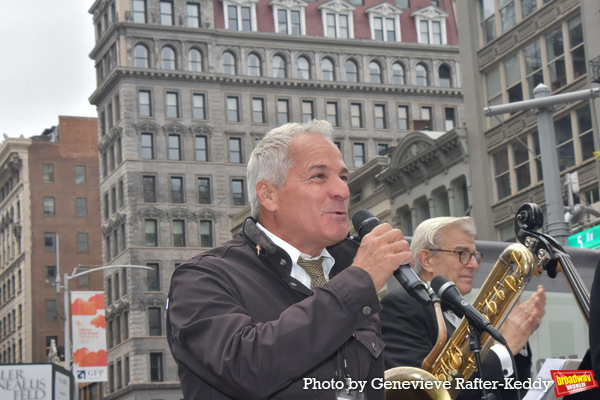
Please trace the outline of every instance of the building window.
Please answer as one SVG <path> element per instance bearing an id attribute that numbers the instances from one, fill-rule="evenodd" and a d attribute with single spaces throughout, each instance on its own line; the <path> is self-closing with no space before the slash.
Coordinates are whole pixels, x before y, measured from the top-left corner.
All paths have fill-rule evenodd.
<path id="1" fill-rule="evenodd" d="M 275 78 L 286 78 L 287 75 L 285 61 L 283 57 L 279 55 L 275 55 L 272 59 L 272 76 Z"/>
<path id="2" fill-rule="evenodd" d="M 145 225 L 145 246 L 152 247 L 157 247 L 158 245 L 157 224 L 157 220 L 153 219 L 147 219 L 144 221 Z"/>
<path id="3" fill-rule="evenodd" d="M 161 25 L 167 25 L 171 26 L 174 25 L 173 6 L 173 2 L 171 1 L 166 1 L 162 0 L 164 1 L 160 1 L 160 21 Z"/>
<path id="4" fill-rule="evenodd" d="M 200 177 L 198 180 L 198 204 L 211 204 L 211 195 L 210 178 L 204 177 Z"/>
<path id="5" fill-rule="evenodd" d="M 86 166 L 82 165 L 84 166 L 78 165 L 80 166 L 75 166 L 75 184 L 78 185 L 85 185 L 86 183 Z"/>
<path id="6" fill-rule="evenodd" d="M 355 7 L 343 1 L 332 1 L 323 3 L 316 8 L 321 11 L 321 19 L 323 22 L 323 30 L 326 37 L 335 38 L 340 38 L 344 39 L 353 38 L 353 13 Z"/>
<path id="7" fill-rule="evenodd" d="M 222 57 L 222 61 L 223 73 L 231 75 L 235 75 L 237 70 L 236 67 L 236 60 L 234 55 L 230 52 L 227 51 L 223 53 Z"/>
<path id="8" fill-rule="evenodd" d="M 440 87 L 448 87 L 446 88 L 452 87 L 451 75 L 450 68 L 446 65 L 441 65 L 439 68 L 439 83 Z"/>
<path id="9" fill-rule="evenodd" d="M 242 206 L 246 204 L 244 189 L 244 180 L 240 179 L 233 179 L 231 182 L 232 200 L 232 204 L 236 206 Z"/>
<path id="10" fill-rule="evenodd" d="M 150 353 L 149 358 L 150 356 L 150 382 L 161 382 L 164 380 L 163 371 L 163 353 Z"/>
<path id="11" fill-rule="evenodd" d="M 345 64 L 346 76 L 346 81 L 351 82 L 357 82 L 359 81 L 358 74 L 358 67 L 355 61 L 351 60 L 347 60 Z"/>
<path id="12" fill-rule="evenodd" d="M 143 203 L 156 203 L 156 176 L 143 176 Z"/>
<path id="13" fill-rule="evenodd" d="M 228 4 L 227 0 L 223 2 L 225 17 L 225 28 L 231 30 L 249 32 L 254 30 L 255 23 L 252 22 L 256 20 L 255 12 L 256 14 L 254 2 L 250 6 L 234 5 Z"/>
<path id="14" fill-rule="evenodd" d="M 379 64 L 379 63 L 373 61 L 369 63 L 369 72 L 370 82 L 373 83 L 382 83 L 381 68 Z"/>
<path id="15" fill-rule="evenodd" d="M 365 161 L 365 147 L 364 143 L 354 143 L 353 148 L 353 153 L 354 165 L 357 169 L 358 168 L 364 165 Z"/>
<path id="16" fill-rule="evenodd" d="M 173 247 L 186 247 L 185 221 L 184 220 L 173 220 Z"/>
<path id="17" fill-rule="evenodd" d="M 405 84 L 405 80 L 404 67 L 399 63 L 397 62 L 392 64 L 393 83 L 397 85 L 403 85 Z"/>
<path id="18" fill-rule="evenodd" d="M 182 160 L 181 145 L 181 139 L 180 135 L 172 134 L 168 134 L 168 160 Z"/>
<path id="19" fill-rule="evenodd" d="M 498 200 L 508 197 L 511 193 L 510 170 L 509 171 L 508 153 L 507 148 L 505 148 L 493 154 L 494 178 L 496 183 L 497 197 Z"/>
<path id="20" fill-rule="evenodd" d="M 54 216 L 55 214 L 55 198 L 53 197 L 44 197 L 43 200 L 43 210 L 44 216 Z"/>
<path id="21" fill-rule="evenodd" d="M 509 102 L 515 102 L 523 100 L 523 94 L 521 80 L 520 56 L 518 53 L 513 56 L 505 60 L 504 61 L 505 79 L 506 91 L 508 95 Z"/>
<path id="22" fill-rule="evenodd" d="M 403 105 L 399 105 L 397 109 L 398 114 L 397 119 L 398 117 L 398 129 L 403 130 L 408 130 L 409 128 L 408 106 Z"/>
<path id="23" fill-rule="evenodd" d="M 161 308 L 157 307 L 149 307 L 148 310 L 148 330 L 149 336 L 162 336 L 161 310 Z"/>
<path id="24" fill-rule="evenodd" d="M 213 247 L 213 238 L 212 225 L 212 221 L 203 220 L 199 222 L 200 238 L 200 246 L 207 248 Z"/>
<path id="25" fill-rule="evenodd" d="M 83 274 L 79 276 L 78 277 L 78 286 L 81 287 L 88 287 L 89 285 L 89 274 Z M 77 270 L 78 273 L 88 271 L 90 267 L 84 266 L 79 266 Z M 86 244 L 87 242 L 87 233 L 85 233 L 86 237 Z"/>
<path id="26" fill-rule="evenodd" d="M 423 121 L 427 121 L 427 124 L 424 130 L 433 130 L 432 117 L 432 107 L 428 106 L 424 106 L 422 107 L 421 108 L 421 120 Z"/>
<path id="27" fill-rule="evenodd" d="M 188 51 L 188 67 L 190 71 L 195 72 L 202 72 L 203 68 L 202 61 L 202 54 L 198 49 L 194 48 L 193 48 Z"/>
<path id="28" fill-rule="evenodd" d="M 380 156 L 384 156 L 388 155 L 389 147 L 390 146 L 386 143 L 378 143 L 377 146 L 377 154 Z"/>
<path id="29" fill-rule="evenodd" d="M 87 199 L 85 198 L 76 198 L 76 217 L 79 218 L 83 218 L 87 217 Z"/>
<path id="30" fill-rule="evenodd" d="M 146 270 L 146 283 L 148 291 L 161 291 L 160 278 L 160 269 L 158 263 L 147 263 L 146 266 L 152 268 Z"/>
<path id="31" fill-rule="evenodd" d="M 324 58 L 321 62 L 321 66 L 322 78 L 325 81 L 335 81 L 334 65 L 332 61 L 328 58 Z"/>
<path id="32" fill-rule="evenodd" d="M 45 285 L 48 286 L 55 286 L 56 284 L 56 266 L 46 266 L 45 269 Z"/>
<path id="33" fill-rule="evenodd" d="M 88 244 L 88 233 L 82 232 L 78 232 L 76 236 L 77 244 L 77 252 L 80 253 L 88 253 L 89 249 Z"/>
<path id="34" fill-rule="evenodd" d="M 417 64 L 416 69 L 416 82 L 418 86 L 426 86 L 429 84 L 428 79 L 428 75 L 426 67 L 422 64 Z"/>
<path id="35" fill-rule="evenodd" d="M 186 12 L 187 18 L 186 23 L 187 27 L 196 28 L 200 27 L 201 16 L 200 9 L 200 4 L 196 3 L 192 3 L 188 2 L 186 5 Z"/>
<path id="36" fill-rule="evenodd" d="M 247 58 L 247 72 L 248 76 L 261 76 L 261 61 L 258 55 L 254 53 L 250 53 Z"/>
<path id="37" fill-rule="evenodd" d="M 45 232 L 44 235 L 44 251 L 48 253 L 55 253 L 56 251 L 56 234 L 53 232 Z"/>
<path id="38" fill-rule="evenodd" d="M 140 23 L 146 23 L 147 21 L 146 10 L 146 0 L 133 0 L 133 4 L 132 11 L 133 22 Z"/>
<path id="39" fill-rule="evenodd" d="M 374 107 L 374 116 L 375 128 L 378 129 L 386 129 L 388 128 L 385 104 L 375 104 Z"/>
<path id="40" fill-rule="evenodd" d="M 140 116 L 151 117 L 152 113 L 151 92 L 147 90 L 140 90 L 138 93 L 138 112 Z"/>
<path id="41" fill-rule="evenodd" d="M 297 9 L 282 9 L 275 5 L 273 7 L 273 15 L 275 19 L 275 24 L 278 33 L 293 35 L 303 35 L 305 31 L 304 7 Z"/>
<path id="42" fill-rule="evenodd" d="M 45 303 L 45 312 L 46 320 L 49 321 L 53 321 L 57 319 L 57 313 L 56 300 L 46 300 Z"/>
<path id="43" fill-rule="evenodd" d="M 209 158 L 208 157 L 208 139 L 206 136 L 198 135 L 195 138 L 195 161 L 207 162 Z"/>
<path id="44" fill-rule="evenodd" d="M 444 109 L 445 117 L 445 131 L 449 131 L 455 128 L 456 124 L 455 113 L 455 109 L 450 107 L 448 107 Z"/>
<path id="45" fill-rule="evenodd" d="M 239 97 L 235 96 L 229 96 L 226 98 L 227 116 L 227 121 L 230 122 L 240 122 L 239 101 Z"/>
<path id="46" fill-rule="evenodd" d="M 303 57 L 299 57 L 297 60 L 297 68 L 298 78 L 301 79 L 306 79 L 304 80 L 310 79 L 310 64 L 307 58 Z"/>
<path id="47" fill-rule="evenodd" d="M 229 141 L 229 161 L 230 163 L 241 164 L 243 161 L 242 153 L 241 138 L 230 138 Z"/>
<path id="48" fill-rule="evenodd" d="M 171 200 L 172 203 L 184 203 L 183 177 L 170 177 Z"/>
<path id="49" fill-rule="evenodd" d="M 351 127 L 356 128 L 362 128 L 363 126 L 362 105 L 363 104 L 357 103 L 351 103 L 350 105 L 351 123 Z"/>
<path id="50" fill-rule="evenodd" d="M 264 99 L 262 98 L 253 98 L 252 101 L 252 122 L 255 123 L 259 123 L 261 124 L 266 122 L 265 116 L 264 105 Z"/>
<path id="51" fill-rule="evenodd" d="M 43 164 L 42 167 L 42 175 L 43 183 L 54 183 L 54 165 L 52 164 Z"/>
<path id="52" fill-rule="evenodd" d="M 277 123 L 280 125 L 286 124 L 286 123 L 290 122 L 289 105 L 289 100 L 285 99 L 278 99 L 277 102 Z"/>
<path id="53" fill-rule="evenodd" d="M 327 120 L 331 125 L 335 127 L 339 126 L 338 109 L 338 103 L 336 102 L 327 102 L 326 104 L 326 108 Z"/>
<path id="54" fill-rule="evenodd" d="M 175 53 L 174 49 L 168 46 L 166 46 L 162 48 L 161 53 L 161 65 L 162 69 L 167 70 L 175 70 L 176 68 L 176 62 Z"/>
<path id="55" fill-rule="evenodd" d="M 177 92 L 167 92 L 165 101 L 166 105 L 166 116 L 169 118 L 180 118 L 179 109 L 179 103 L 178 99 L 179 97 Z"/>
<path id="56" fill-rule="evenodd" d="M 446 31 L 446 19 L 450 15 L 440 8 L 431 5 L 411 14 L 414 18 L 416 27 L 418 27 L 417 34 L 418 43 L 425 44 L 442 45 L 447 44 Z"/>
<path id="57" fill-rule="evenodd" d="M 314 119 L 314 102 L 310 100 L 303 100 L 302 103 L 302 119 L 303 123 L 309 122 L 309 121 Z"/>
<path id="58" fill-rule="evenodd" d="M 195 93 L 192 97 L 192 119 L 206 120 L 205 95 L 203 94 L 199 94 Z"/>

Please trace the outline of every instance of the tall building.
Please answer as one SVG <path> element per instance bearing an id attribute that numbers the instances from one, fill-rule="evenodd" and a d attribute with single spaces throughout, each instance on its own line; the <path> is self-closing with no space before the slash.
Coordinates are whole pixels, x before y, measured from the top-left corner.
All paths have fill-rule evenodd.
<path id="1" fill-rule="evenodd" d="M 63 288 L 58 295 L 55 284 L 57 275 L 70 274 L 79 264 L 88 268 L 102 264 L 101 249 L 97 135 L 97 119 L 60 116 L 58 125 L 44 131 L 41 135 L 30 138 L 5 138 L 0 148 L 0 212 L 2 224 L 0 230 L 0 363 L 46 363 L 52 339 L 56 343 L 59 356 L 64 356 Z M 69 282 L 69 290 L 102 290 L 102 275 L 87 275 Z"/>
<path id="2" fill-rule="evenodd" d="M 211 1 L 97 0 L 90 10 L 94 17 L 96 44 L 90 55 L 95 61 L 98 87 L 89 99 L 99 110 L 100 185 L 104 264 L 149 265 L 152 271 L 135 269 L 107 270 L 104 275 L 107 310 L 109 380 L 107 398 L 151 398 L 180 399 L 177 370 L 165 340 L 165 299 L 173 268 L 187 258 L 231 238 L 232 218 L 246 207 L 245 164 L 254 145 L 269 129 L 284 123 L 326 118 L 335 126 L 337 142 L 351 171 L 387 153 L 414 130 L 445 131 L 463 125 L 462 86 L 454 11 L 450 0 L 340 1 L 215 0 Z"/>
<path id="3" fill-rule="evenodd" d="M 562 188 L 566 206 L 567 198 L 564 184 L 566 173 L 578 173 L 580 191 L 574 198 L 574 202 L 598 207 L 599 201 L 597 162 L 592 152 L 598 148 L 598 101 L 587 100 L 558 104 L 552 111 L 560 176 L 542 176 L 539 138 L 546 133 L 537 131 L 537 114 L 529 110 L 489 117 L 484 116 L 484 108 L 534 98 L 534 89 L 540 84 L 547 85 L 552 95 L 579 91 L 597 86 L 599 47 L 594 38 L 600 33 L 600 15 L 596 3 L 580 0 L 457 0 L 457 7 L 462 11 L 458 14 L 461 63 L 465 93 L 465 107 L 472 111 L 466 115 L 473 194 L 473 212 L 482 238 L 490 240 L 509 240 L 514 238 L 513 217 L 520 205 L 527 202 L 536 202 L 545 209 L 544 181 L 552 179 Z M 597 223 L 597 217 L 585 215 L 571 224 L 572 229 Z"/>

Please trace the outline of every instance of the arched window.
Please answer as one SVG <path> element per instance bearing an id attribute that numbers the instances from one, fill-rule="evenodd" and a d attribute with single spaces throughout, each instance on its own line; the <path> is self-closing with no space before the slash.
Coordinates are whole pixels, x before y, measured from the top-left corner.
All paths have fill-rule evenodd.
<path id="1" fill-rule="evenodd" d="M 148 51 L 145 45 L 139 44 L 134 47 L 134 67 L 141 68 L 148 68 L 149 64 Z"/>
<path id="2" fill-rule="evenodd" d="M 345 64 L 346 76 L 346 81 L 351 82 L 358 82 L 358 68 L 356 63 L 352 60 L 347 60 Z"/>
<path id="3" fill-rule="evenodd" d="M 168 70 L 172 70 L 176 69 L 175 52 L 171 47 L 167 46 L 166 46 L 162 48 L 161 53 L 161 57 L 162 69 Z"/>
<path id="4" fill-rule="evenodd" d="M 381 68 L 380 66 L 377 62 L 373 61 L 369 63 L 369 72 L 370 82 L 373 83 L 382 83 L 381 72 Z"/>
<path id="5" fill-rule="evenodd" d="M 286 78 L 286 70 L 285 61 L 283 57 L 279 55 L 275 55 L 272 59 L 272 76 L 276 78 Z"/>
<path id="6" fill-rule="evenodd" d="M 222 58 L 222 62 L 223 72 L 227 74 L 233 75 L 236 74 L 236 61 L 234 55 L 230 52 L 227 51 L 223 53 Z"/>
<path id="7" fill-rule="evenodd" d="M 248 55 L 247 62 L 247 74 L 250 76 L 261 76 L 261 65 L 260 58 L 254 53 L 252 53 Z"/>
<path id="8" fill-rule="evenodd" d="M 189 50 L 188 55 L 188 67 L 190 71 L 195 72 L 201 72 L 202 70 L 202 56 L 201 52 L 197 49 L 193 48 Z"/>
<path id="9" fill-rule="evenodd" d="M 333 81 L 335 78 L 333 62 L 328 58 L 324 58 L 321 62 L 321 68 L 323 80 L 328 81 Z"/>
<path id="10" fill-rule="evenodd" d="M 416 82 L 418 86 L 426 86 L 428 85 L 428 81 L 427 70 L 424 65 L 420 64 L 417 64 L 416 69 Z"/>
<path id="11" fill-rule="evenodd" d="M 297 60 L 297 66 L 298 78 L 303 79 L 310 79 L 310 64 L 308 60 L 304 57 L 299 57 Z"/>
<path id="12" fill-rule="evenodd" d="M 404 68 L 400 63 L 397 62 L 392 65 L 393 79 L 393 83 L 397 85 L 405 85 Z"/>
<path id="13" fill-rule="evenodd" d="M 439 83 L 441 87 L 452 87 L 450 68 L 446 65 L 441 65 L 439 68 Z"/>

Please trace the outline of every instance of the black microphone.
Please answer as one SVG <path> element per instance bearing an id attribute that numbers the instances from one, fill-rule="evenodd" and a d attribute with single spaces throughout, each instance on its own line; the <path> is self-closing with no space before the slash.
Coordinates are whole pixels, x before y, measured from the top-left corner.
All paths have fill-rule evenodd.
<path id="1" fill-rule="evenodd" d="M 507 347 L 506 341 L 497 329 L 493 327 L 489 321 L 474 307 L 463 297 L 454 283 L 442 275 L 436 275 L 431 282 L 431 287 L 443 301 L 464 315 L 472 326 L 481 332 L 487 332 L 496 340 Z"/>
<path id="2" fill-rule="evenodd" d="M 431 303 L 431 299 L 428 294 L 426 286 L 407 263 L 398 267 L 393 273 L 395 277 L 402 285 L 409 294 L 423 304 L 427 305 Z M 366 210 L 360 210 L 352 216 L 352 221 L 354 228 L 357 232 L 360 239 L 372 231 L 371 230 L 382 222 L 370 212 Z"/>

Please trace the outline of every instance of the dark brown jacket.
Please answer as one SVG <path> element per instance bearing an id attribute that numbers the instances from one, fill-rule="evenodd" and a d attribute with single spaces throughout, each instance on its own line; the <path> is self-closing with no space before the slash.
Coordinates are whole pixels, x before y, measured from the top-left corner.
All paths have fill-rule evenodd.
<path id="1" fill-rule="evenodd" d="M 314 378 L 320 383 L 341 380 L 344 374 L 343 362 L 346 358 L 348 376 L 355 381 L 367 381 L 367 400 L 384 399 L 384 392 L 372 390 L 371 380 L 383 376 L 382 341 L 377 313 L 381 307 L 370 276 L 362 269 L 350 266 L 358 246 L 353 240 L 346 240 L 328 249 L 336 261 L 326 285 L 311 291 L 290 276 L 292 263 L 287 253 L 272 243 L 257 227 L 253 219 L 247 219 L 239 236 L 223 245 L 194 257 L 177 268 L 173 275 L 168 299 L 167 336 L 172 353 L 179 366 L 179 375 L 185 400 L 229 399 L 335 399 L 335 391 L 306 388 L 304 378 Z"/>

